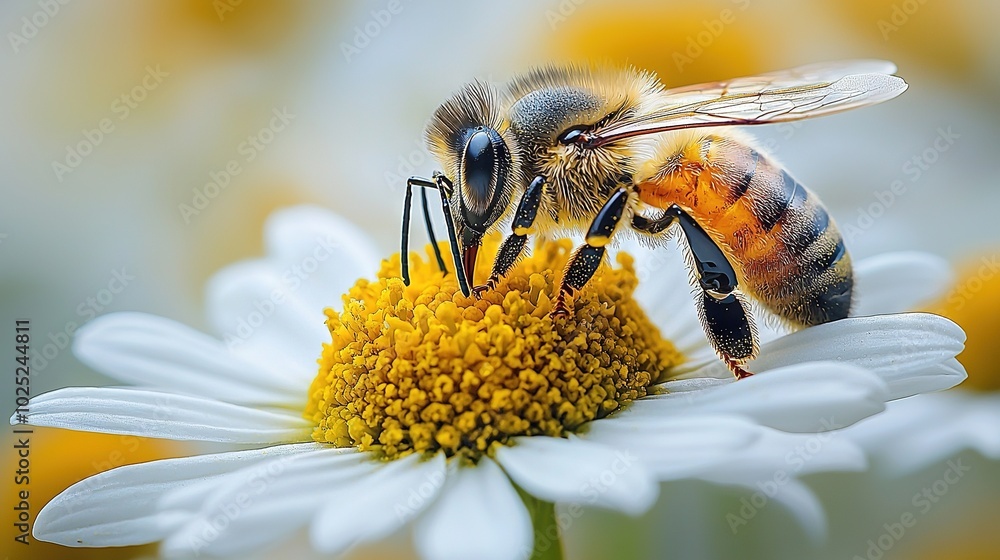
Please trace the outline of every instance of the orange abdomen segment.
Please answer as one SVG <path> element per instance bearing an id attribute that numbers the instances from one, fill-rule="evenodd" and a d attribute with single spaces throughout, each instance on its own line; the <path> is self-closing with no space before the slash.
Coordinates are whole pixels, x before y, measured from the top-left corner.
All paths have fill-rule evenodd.
<path id="1" fill-rule="evenodd" d="M 722 247 L 741 276 L 743 288 L 776 314 L 795 325 L 811 325 L 846 317 L 850 307 L 853 288 L 853 276 L 849 256 L 845 250 L 842 237 L 816 196 L 795 180 L 784 170 L 747 145 L 722 135 L 701 134 L 661 152 L 653 166 L 640 171 L 636 176 L 639 199 L 660 209 L 676 204 L 688 212 Z"/>

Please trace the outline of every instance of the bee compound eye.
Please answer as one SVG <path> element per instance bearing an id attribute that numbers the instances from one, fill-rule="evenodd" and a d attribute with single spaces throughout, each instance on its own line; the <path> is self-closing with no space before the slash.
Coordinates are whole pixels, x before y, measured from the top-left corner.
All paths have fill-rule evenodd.
<path id="1" fill-rule="evenodd" d="M 492 196 L 496 162 L 496 153 L 491 136 L 485 130 L 476 130 L 469 139 L 466 145 L 464 153 L 464 180 L 470 205 L 476 208 L 486 208 Z"/>
<path id="2" fill-rule="evenodd" d="M 590 128 L 584 125 L 576 125 L 576 126 L 569 128 L 559 135 L 558 140 L 561 144 L 566 145 L 572 144 L 580 142 L 584 139 L 584 133 Z"/>

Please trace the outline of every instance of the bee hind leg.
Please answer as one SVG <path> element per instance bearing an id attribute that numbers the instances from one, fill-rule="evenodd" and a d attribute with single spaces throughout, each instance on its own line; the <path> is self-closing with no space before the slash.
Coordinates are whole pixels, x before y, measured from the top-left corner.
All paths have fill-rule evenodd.
<path id="1" fill-rule="evenodd" d="M 711 291 L 704 291 L 697 305 L 701 322 L 713 348 L 737 379 L 741 379 L 753 375 L 743 366 L 757 355 L 757 339 L 751 316 L 747 311 L 748 307 L 737 289 L 727 294 L 722 294 Z"/>
<path id="2" fill-rule="evenodd" d="M 575 251 L 567 264 L 553 310 L 549 315 L 553 317 L 567 316 L 571 313 L 568 300 L 576 291 L 581 289 L 587 284 L 602 262 L 606 246 L 623 214 L 628 202 L 628 191 L 623 188 L 614 192 L 598 213 L 587 232 L 585 239 L 586 243 Z"/>
<path id="3" fill-rule="evenodd" d="M 756 330 L 748 303 L 739 289 L 736 273 L 723 252 L 715 242 L 695 220 L 677 206 L 672 206 L 667 212 L 677 217 L 691 252 L 697 277 L 697 284 L 702 293 L 696 302 L 701 322 L 709 340 L 716 352 L 738 379 L 753 375 L 743 366 L 756 357 L 759 349 Z"/>
<path id="4" fill-rule="evenodd" d="M 527 235 L 531 232 L 537 213 L 545 180 L 540 175 L 531 182 L 521 199 L 515 212 L 512 224 L 512 232 L 504 241 L 500 247 L 494 261 L 491 273 L 485 284 L 473 287 L 472 292 L 476 298 L 481 298 L 483 293 L 496 287 L 502 278 L 506 276 L 521 257 L 527 242 Z"/>

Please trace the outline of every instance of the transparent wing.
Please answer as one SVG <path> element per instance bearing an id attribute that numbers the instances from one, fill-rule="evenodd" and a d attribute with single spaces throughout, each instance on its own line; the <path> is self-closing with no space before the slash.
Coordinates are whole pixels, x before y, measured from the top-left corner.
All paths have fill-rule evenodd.
<path id="1" fill-rule="evenodd" d="M 715 126 L 777 123 L 815 117 L 882 102 L 898 96 L 908 87 L 901 78 L 889 74 L 896 69 L 891 63 L 872 59 L 815 64 L 757 76 L 732 79 L 724 82 L 694 85 L 666 90 L 661 98 L 663 108 L 586 133 L 585 143 L 589 146 L 596 146 L 615 140 L 640 135 L 686 128 Z"/>
<path id="2" fill-rule="evenodd" d="M 758 93 L 767 89 L 780 89 L 812 84 L 830 83 L 849 75 L 872 74 L 883 74 L 890 75 L 896 72 L 896 66 L 890 61 L 861 59 L 816 63 L 753 76 L 735 78 L 722 81 L 689 85 L 668 89 L 663 94 L 663 99 L 673 104 L 681 104 L 722 97 L 733 94 L 746 93 Z"/>

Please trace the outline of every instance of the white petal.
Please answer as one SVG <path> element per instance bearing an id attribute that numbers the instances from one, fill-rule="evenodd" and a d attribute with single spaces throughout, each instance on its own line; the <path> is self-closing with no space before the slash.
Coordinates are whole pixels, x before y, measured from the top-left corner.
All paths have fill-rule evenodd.
<path id="1" fill-rule="evenodd" d="M 801 481 L 794 480 L 782 486 L 772 498 L 791 512 L 793 517 L 813 540 L 817 543 L 821 543 L 827 536 L 827 519 L 820 501 L 809 487 Z"/>
<path id="2" fill-rule="evenodd" d="M 438 453 L 432 459 L 424 460 L 417 454 L 390 463 L 376 473 L 324 499 L 326 504 L 313 519 L 310 530 L 310 540 L 319 551 L 339 554 L 355 544 L 378 540 L 390 535 L 425 509 L 437 496 L 446 479 L 445 458 L 443 453 Z"/>
<path id="3" fill-rule="evenodd" d="M 819 500 L 809 487 L 800 481 L 791 478 L 779 484 L 771 480 L 765 484 L 742 485 L 753 493 L 746 499 L 754 508 L 754 514 L 761 509 L 767 507 L 773 501 L 789 510 L 793 517 L 806 532 L 809 537 L 818 544 L 825 539 L 827 532 L 827 522 L 825 513 Z M 729 512 L 735 515 L 738 512 Z"/>
<path id="4" fill-rule="evenodd" d="M 744 415 L 770 427 L 793 432 L 814 432 L 842 428 L 883 410 L 889 393 L 885 384 L 876 374 L 852 365 L 832 362 L 809 362 L 766 371 L 740 381 L 694 392 L 650 396 L 633 402 L 619 417 L 727 413 Z"/>
<path id="5" fill-rule="evenodd" d="M 294 272 L 300 269 L 301 273 L 295 275 L 303 280 L 295 292 L 309 307 L 321 310 L 327 307 L 340 308 L 340 297 L 360 278 L 373 276 L 378 270 L 380 259 L 378 251 L 368 235 L 342 217 L 321 207 L 313 206 L 299 206 L 275 211 L 268 219 L 265 228 L 265 236 L 268 258 L 276 265 L 277 270 Z"/>
<path id="6" fill-rule="evenodd" d="M 324 448 L 313 453 L 281 458 L 247 468 L 232 474 L 213 486 L 199 485 L 203 497 L 197 511 L 183 526 L 173 531 L 163 542 L 161 554 L 170 557 L 188 557 L 193 555 L 240 556 L 250 551 L 279 544 L 297 530 L 305 526 L 328 496 L 347 485 L 355 483 L 378 468 L 379 464 L 364 453 L 351 449 Z M 164 496 L 160 507 L 191 503 L 192 489 L 183 489 L 177 494 Z"/>
<path id="7" fill-rule="evenodd" d="M 28 406 L 27 424 L 105 433 L 169 439 L 243 443 L 287 443 L 309 441 L 313 425 L 297 414 L 259 410 L 215 400 L 169 393 L 127 388 L 105 387 L 71 387 L 50 392 L 31 399 Z"/>
<path id="8" fill-rule="evenodd" d="M 916 396 L 891 403 L 886 413 L 852 427 L 844 432 L 846 437 L 858 442 L 876 457 L 876 465 L 895 475 L 904 475 L 932 464 L 938 464 L 966 449 L 973 449 L 987 457 L 1000 460 L 1000 431 L 996 428 L 1000 423 L 1000 394 L 965 391 L 960 388 L 946 392 Z"/>
<path id="9" fill-rule="evenodd" d="M 733 383 L 736 379 L 731 375 L 727 378 L 722 379 L 711 377 L 702 377 L 674 379 L 655 385 L 656 390 L 661 390 L 671 394 L 687 393 L 699 391 L 711 388 L 724 386 Z"/>
<path id="10" fill-rule="evenodd" d="M 721 484 L 740 484 L 748 487 L 765 485 L 769 481 L 795 478 L 805 474 L 833 471 L 856 471 L 864 469 L 867 465 L 866 455 L 857 444 L 844 437 L 838 431 L 814 434 L 794 434 L 761 427 L 761 436 L 753 444 L 730 454 L 728 463 L 718 463 L 707 465 L 695 474 L 697 478 Z"/>
<path id="11" fill-rule="evenodd" d="M 75 336 L 73 350 L 79 359 L 96 370 L 129 384 L 161 390 L 198 395 L 240 404 L 302 407 L 306 395 L 304 387 L 291 378 L 277 375 L 230 355 L 221 342 L 172 320 L 143 313 L 113 313 L 99 317 L 85 325 Z"/>
<path id="12" fill-rule="evenodd" d="M 569 439 L 533 436 L 516 438 L 516 445 L 499 449 L 494 457 L 511 479 L 527 492 L 548 502 L 574 503 L 616 509 L 632 515 L 644 513 L 653 505 L 658 494 L 658 486 L 637 457 L 626 450 L 617 450 L 578 438 Z"/>
<path id="13" fill-rule="evenodd" d="M 460 467 L 450 476 L 441 495 L 417 522 L 414 531 L 415 546 L 421 557 L 428 560 L 463 560 L 473 558 L 485 560 L 527 559 L 532 553 L 533 535 L 531 522 L 527 509 L 502 470 L 491 459 L 483 457 L 474 467 Z"/>
<path id="14" fill-rule="evenodd" d="M 325 444 L 297 444 L 310 447 L 293 458 L 281 456 L 274 460 L 249 465 L 244 468 L 229 472 L 226 476 L 215 479 L 204 479 L 166 493 L 159 500 L 158 505 L 161 509 L 182 510 L 194 513 L 210 508 L 224 501 L 218 497 L 232 494 L 253 484 L 255 493 L 264 489 L 260 482 L 271 482 L 279 475 L 284 476 L 289 465 L 294 463 L 297 470 L 310 469 L 318 464 L 325 468 L 335 466 L 339 469 L 353 466 L 366 459 L 367 455 L 354 448 L 331 448 Z"/>
<path id="15" fill-rule="evenodd" d="M 954 282 L 954 274 L 950 265 L 945 259 L 928 253 L 918 252 L 893 252 L 871 257 L 858 262 L 855 267 L 857 300 L 851 315 L 863 316 L 916 310 L 921 305 L 942 296 Z"/>
<path id="16" fill-rule="evenodd" d="M 163 539 L 169 531 L 188 517 L 180 513 L 156 508 L 156 502 L 163 493 L 201 481 L 211 481 L 240 468 L 272 458 L 306 452 L 316 448 L 316 444 L 278 446 L 261 449 L 155 461 L 116 468 L 96 475 L 73 485 L 51 500 L 39 513 L 32 532 L 37 539 L 67 546 L 123 546 L 143 544 Z"/>
<path id="17" fill-rule="evenodd" d="M 919 369 L 916 375 L 904 377 L 897 375 L 890 379 L 891 395 L 894 399 L 951 388 L 957 385 L 967 378 L 967 374 L 964 368 L 956 358 L 952 358 L 943 362 L 925 366 Z"/>
<path id="18" fill-rule="evenodd" d="M 942 390 L 956 385 L 965 378 L 964 368 L 951 361 L 964 347 L 965 334 L 956 324 L 942 317 L 924 313 L 907 313 L 903 314 L 850 318 L 808 328 L 795 332 L 762 346 L 759 357 L 746 367 L 751 371 L 760 372 L 787 365 L 811 361 L 834 361 L 850 363 L 875 372 L 888 384 L 890 399 L 902 398 L 923 391 Z M 708 377 L 724 378 L 731 375 L 720 361 L 714 360 L 682 374 L 685 378 Z"/>
<path id="19" fill-rule="evenodd" d="M 676 417 L 648 417 L 640 420 L 616 417 L 607 418 L 590 423 L 581 437 L 616 450 L 625 450 L 639 457 L 648 470 L 659 480 L 670 480 L 690 477 L 703 470 L 706 466 L 721 463 L 727 465 L 734 454 L 751 447 L 761 438 L 764 428 L 741 417 L 720 415 L 716 416 Z"/>
<path id="20" fill-rule="evenodd" d="M 285 276 L 274 270 L 272 265 L 262 260 L 232 264 L 213 276 L 207 286 L 207 313 L 210 322 L 234 354 L 303 383 L 308 383 L 317 373 L 316 359 L 321 355 L 322 343 L 329 342 L 330 335 L 325 326 L 323 308 L 310 306 L 300 299 L 292 288 L 297 280 L 294 275 Z M 339 304 L 339 293 L 330 304 Z"/>

